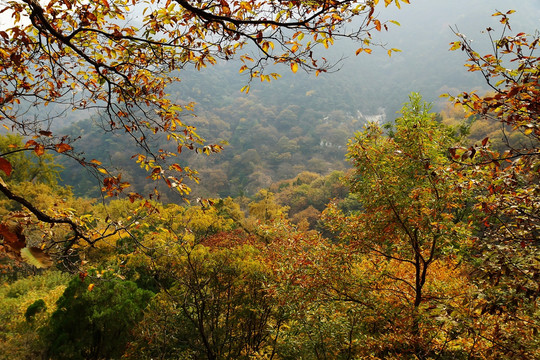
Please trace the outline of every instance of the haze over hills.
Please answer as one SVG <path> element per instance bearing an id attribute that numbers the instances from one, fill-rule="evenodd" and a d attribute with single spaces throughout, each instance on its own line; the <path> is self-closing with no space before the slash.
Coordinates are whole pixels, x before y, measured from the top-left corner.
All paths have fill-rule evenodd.
<path id="1" fill-rule="evenodd" d="M 397 48 L 402 51 L 388 56 L 386 49 L 373 47 L 373 54 L 353 55 L 359 45 L 348 41 L 339 41 L 323 55 L 334 60 L 342 59 L 336 66 L 335 72 L 318 75 L 301 73 L 293 74 L 287 69 L 276 66 L 276 70 L 284 77 L 273 84 L 253 82 L 252 93 L 264 92 L 261 99 L 265 104 L 308 103 L 311 108 L 326 109 L 333 106 L 348 110 L 360 110 L 364 113 L 377 113 L 380 108 L 386 108 L 389 120 L 407 99 L 411 91 L 420 92 L 430 102 L 437 101 L 440 94 L 453 89 L 461 91 L 485 86 L 479 76 L 466 72 L 464 65 L 466 58 L 462 52 L 449 52 L 449 43 L 457 39 L 451 28 L 456 28 L 475 42 L 480 50 L 490 51 L 489 39 L 483 31 L 490 26 L 497 29 L 498 20 L 490 15 L 497 10 L 506 11 L 510 9 L 516 10 L 511 19 L 513 26 L 517 30 L 531 33 L 535 31 L 540 15 L 540 4 L 529 0 L 516 2 L 500 1 L 471 1 L 419 0 L 399 10 L 392 7 L 385 9 L 384 17 L 398 21 L 400 26 L 389 24 L 390 31 L 377 34 L 376 38 L 387 48 Z M 206 69 L 202 74 L 196 73 L 178 85 L 178 89 L 205 108 L 208 95 L 203 90 L 213 86 L 201 78 L 208 76 L 214 86 L 223 90 L 218 98 L 223 99 L 241 97 L 245 95 L 236 92 L 247 80 L 235 73 L 239 66 L 233 63 Z M 211 102 L 217 102 L 213 96 Z"/>
<path id="2" fill-rule="evenodd" d="M 397 20 L 402 26 L 389 25 L 389 31 L 376 34 L 375 38 L 385 44 L 384 48 L 373 47 L 373 54 L 354 55 L 357 44 L 340 40 L 323 55 L 338 63 L 333 72 L 318 75 L 299 72 L 294 74 L 287 67 L 275 66 L 271 70 L 281 74 L 282 78 L 270 83 L 253 80 L 249 94 L 240 93 L 240 89 L 249 79 L 238 73 L 239 63 L 233 61 L 219 64 L 199 71 L 184 69 L 180 74 L 182 81 L 168 87 L 172 98 L 182 102 L 195 101 L 197 117 L 188 120 L 208 142 L 228 141 L 228 145 L 222 154 L 208 158 L 186 154 L 185 163 L 201 172 L 202 186 L 195 186 L 196 193 L 208 196 L 250 194 L 277 181 L 296 176 L 301 171 L 327 172 L 347 168 L 344 159 L 346 141 L 369 120 L 392 121 L 412 91 L 421 93 L 426 101 L 435 103 L 434 110 L 439 111 L 446 106 L 446 100 L 438 98 L 442 93 L 476 89 L 481 93 L 485 91 L 483 79 L 478 74 L 468 73 L 463 65 L 467 59 L 461 51 L 449 52 L 449 43 L 457 39 L 451 28 L 465 34 L 474 41 L 478 51 L 489 51 L 489 38 L 483 30 L 489 26 L 497 30 L 493 34 L 499 34 L 498 20 L 490 15 L 496 11 L 517 10 L 510 18 L 514 31 L 534 33 L 540 14 L 540 4 L 532 0 L 513 2 L 498 0 L 465 1 L 417 0 L 399 10 L 390 7 L 381 12 L 384 18 Z M 93 130 L 90 122 L 86 121 L 73 126 L 65 131 L 94 139 L 93 144 L 85 149 L 89 157 L 110 161 L 129 171 L 132 183 L 140 189 L 148 186 L 143 179 L 147 176 L 135 168 L 125 156 L 125 144 L 112 137 L 104 137 Z M 84 184 L 71 168 L 70 164 L 65 164 L 64 180 L 81 195 L 91 190 L 93 183 Z M 386 48 L 397 48 L 402 51 L 388 56 Z"/>

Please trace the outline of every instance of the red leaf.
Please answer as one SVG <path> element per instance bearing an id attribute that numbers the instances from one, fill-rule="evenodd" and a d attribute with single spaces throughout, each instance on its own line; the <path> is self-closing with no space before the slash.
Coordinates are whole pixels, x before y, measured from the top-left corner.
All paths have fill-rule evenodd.
<path id="1" fill-rule="evenodd" d="M 10 162 L 5 159 L 0 157 L 0 170 L 1 170 L 9 177 L 12 171 L 12 166 Z"/>

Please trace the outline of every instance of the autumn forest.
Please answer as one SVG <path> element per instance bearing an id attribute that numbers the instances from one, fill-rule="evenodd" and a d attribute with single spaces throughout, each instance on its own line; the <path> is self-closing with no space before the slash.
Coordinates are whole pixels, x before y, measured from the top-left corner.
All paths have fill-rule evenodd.
<path id="1" fill-rule="evenodd" d="M 540 351 L 540 33 L 536 30 L 540 7 L 531 0 L 509 5 L 503 1 L 488 2 L 404 0 L 146 0 L 0 0 L 0 355 L 2 359 L 421 359 L 539 359 Z"/>

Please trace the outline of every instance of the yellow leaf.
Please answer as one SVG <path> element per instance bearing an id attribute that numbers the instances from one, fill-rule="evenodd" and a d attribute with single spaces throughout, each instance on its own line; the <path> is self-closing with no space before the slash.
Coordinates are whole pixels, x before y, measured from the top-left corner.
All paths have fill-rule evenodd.
<path id="1" fill-rule="evenodd" d="M 450 49 L 450 51 L 454 51 L 460 48 L 462 44 L 460 43 L 462 42 L 457 41 L 455 42 L 449 43 L 452 45 Z"/>
<path id="2" fill-rule="evenodd" d="M 291 64 L 291 69 L 293 73 L 296 73 L 299 67 L 298 64 L 299 63 L 293 62 Z"/>
<path id="3" fill-rule="evenodd" d="M 92 282 L 88 287 L 88 291 L 92 291 L 95 286 L 94 282 L 93 284 Z"/>

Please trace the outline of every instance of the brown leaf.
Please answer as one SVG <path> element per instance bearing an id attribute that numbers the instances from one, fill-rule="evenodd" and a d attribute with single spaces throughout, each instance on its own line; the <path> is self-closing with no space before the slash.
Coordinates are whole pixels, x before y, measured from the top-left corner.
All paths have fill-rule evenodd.
<path id="1" fill-rule="evenodd" d="M 515 86 L 516 87 L 511 88 L 509 92 L 507 93 L 507 97 L 509 98 L 515 96 L 521 89 L 521 87 Z"/>
<path id="2" fill-rule="evenodd" d="M 52 258 L 41 249 L 36 247 L 26 247 L 21 250 L 21 255 L 24 260 L 28 263 L 38 268 L 46 268 L 50 267 L 53 263 Z"/>
<path id="3" fill-rule="evenodd" d="M 3 222 L 0 226 L 0 236 L 2 236 L 4 240 L 4 245 L 10 248 L 14 252 L 19 253 L 21 249 L 26 246 L 26 242 L 25 237 L 22 233 L 23 230 L 21 225 L 18 223 L 12 223 L 7 225 Z"/>

